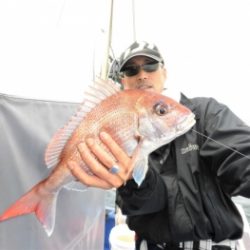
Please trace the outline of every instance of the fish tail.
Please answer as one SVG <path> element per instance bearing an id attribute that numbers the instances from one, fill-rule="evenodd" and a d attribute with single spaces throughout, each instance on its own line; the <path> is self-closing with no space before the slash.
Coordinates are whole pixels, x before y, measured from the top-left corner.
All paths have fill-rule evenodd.
<path id="1" fill-rule="evenodd" d="M 43 182 L 41 182 L 35 186 L 7 209 L 0 217 L 0 222 L 19 216 L 27 214 L 34 212 L 37 218 L 40 222 L 44 228 L 48 236 L 52 236 L 51 235 L 54 229 L 55 221 L 55 216 L 56 202 L 59 191 L 53 192 L 45 192 L 43 188 Z"/>

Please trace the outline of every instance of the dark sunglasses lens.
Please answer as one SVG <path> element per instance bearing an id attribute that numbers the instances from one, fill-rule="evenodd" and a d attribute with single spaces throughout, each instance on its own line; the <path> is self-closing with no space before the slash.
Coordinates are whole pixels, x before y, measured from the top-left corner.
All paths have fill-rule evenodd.
<path id="1" fill-rule="evenodd" d="M 140 65 L 136 66 L 129 66 L 123 69 L 125 70 L 121 71 L 123 72 L 125 76 L 129 77 L 137 75 L 139 72 L 141 67 L 144 71 L 149 72 L 153 72 L 157 70 L 159 66 L 159 62 L 154 62 L 152 63 L 148 63 L 144 65 L 138 66 Z"/>
<path id="2" fill-rule="evenodd" d="M 124 74 L 128 77 L 134 76 L 134 75 L 138 74 L 139 70 L 139 67 L 137 66 L 132 66 L 125 68 L 123 72 L 124 72 Z"/>
<path id="3" fill-rule="evenodd" d="M 157 70 L 159 66 L 159 65 L 158 61 L 157 63 L 151 63 L 143 65 L 143 70 L 147 72 L 153 72 Z"/>

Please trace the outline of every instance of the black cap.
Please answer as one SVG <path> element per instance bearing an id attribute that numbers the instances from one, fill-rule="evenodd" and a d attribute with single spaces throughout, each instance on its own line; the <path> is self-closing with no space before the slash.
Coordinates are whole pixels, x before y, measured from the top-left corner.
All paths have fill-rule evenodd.
<path id="1" fill-rule="evenodd" d="M 153 59 L 164 64 L 164 61 L 157 46 L 151 43 L 146 42 L 142 41 L 143 42 L 137 42 L 137 41 L 133 43 L 121 54 L 119 61 L 119 67 L 118 72 L 120 72 L 125 64 L 132 58 L 136 56 L 145 56 Z"/>

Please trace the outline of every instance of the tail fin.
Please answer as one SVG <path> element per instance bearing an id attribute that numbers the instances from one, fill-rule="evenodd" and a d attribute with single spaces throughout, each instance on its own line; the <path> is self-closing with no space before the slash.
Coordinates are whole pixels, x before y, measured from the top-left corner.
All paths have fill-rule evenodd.
<path id="1" fill-rule="evenodd" d="M 44 228 L 49 237 L 51 235 L 54 229 L 55 221 L 55 215 L 56 203 L 58 192 L 51 193 L 47 192 L 42 193 L 38 191 L 41 190 L 40 186 L 44 184 L 41 182 L 33 187 L 29 192 L 24 195 L 6 210 L 0 217 L 0 222 L 14 217 L 23 215 L 35 212 L 37 218 L 40 222 Z"/>

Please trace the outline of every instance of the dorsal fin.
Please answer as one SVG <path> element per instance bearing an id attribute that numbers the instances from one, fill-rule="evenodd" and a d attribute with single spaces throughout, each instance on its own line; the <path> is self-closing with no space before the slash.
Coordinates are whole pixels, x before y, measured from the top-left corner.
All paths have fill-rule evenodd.
<path id="1" fill-rule="evenodd" d="M 87 114 L 103 100 L 112 95 L 120 91 L 120 87 L 111 80 L 105 81 L 99 78 L 93 82 L 93 84 L 87 87 L 84 93 L 83 100 L 76 112 L 64 127 L 59 129 L 53 137 L 47 147 L 45 154 L 45 162 L 48 168 L 56 166 L 60 160 L 60 156 L 63 149 L 66 143 L 70 137 L 73 132 L 78 126 Z"/>

